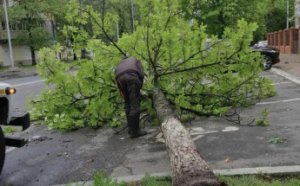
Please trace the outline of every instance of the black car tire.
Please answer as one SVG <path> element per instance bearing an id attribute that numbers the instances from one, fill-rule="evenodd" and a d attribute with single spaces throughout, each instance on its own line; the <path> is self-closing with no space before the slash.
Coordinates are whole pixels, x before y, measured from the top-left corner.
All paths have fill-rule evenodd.
<path id="1" fill-rule="evenodd" d="M 273 65 L 272 61 L 272 58 L 270 56 L 264 55 L 263 56 L 263 68 L 264 70 L 268 70 L 272 68 L 272 63 Z"/>
<path id="2" fill-rule="evenodd" d="M 4 163 L 5 157 L 5 141 L 3 132 L 1 126 L 0 128 L 0 174 L 1 174 Z"/>

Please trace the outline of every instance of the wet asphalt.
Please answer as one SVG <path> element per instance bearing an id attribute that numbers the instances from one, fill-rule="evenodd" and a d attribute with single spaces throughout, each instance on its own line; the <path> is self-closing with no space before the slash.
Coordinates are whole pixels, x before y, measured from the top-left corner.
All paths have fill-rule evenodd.
<path id="1" fill-rule="evenodd" d="M 119 135 L 115 135 L 113 129 L 103 128 L 97 130 L 91 129 L 82 129 L 66 133 L 49 130 L 44 126 L 38 125 L 32 125 L 26 132 L 13 134 L 17 136 L 22 136 L 30 140 L 27 146 L 19 149 L 8 148 L 4 168 L 0 180 L 0 185 L 27 186 L 42 186 L 90 180 L 97 171 L 102 171 L 113 177 L 162 172 L 169 172 L 169 162 L 167 153 L 158 128 L 148 129 L 151 133 L 145 137 L 133 140 L 128 138 L 125 131 Z M 300 122 L 300 86 L 282 77 L 266 71 L 263 75 L 272 79 L 276 87 L 278 94 L 274 97 L 263 100 L 256 105 L 245 109 L 239 109 L 242 123 L 246 123 L 259 116 L 263 109 L 268 109 L 270 123 L 269 127 L 243 126 L 234 124 L 225 118 L 207 117 L 197 118 L 190 123 L 186 123 L 187 128 L 189 129 L 201 155 L 209 164 L 214 169 L 241 168 L 252 168 L 266 166 L 279 166 L 300 165 Z M 28 89 L 34 90 L 33 97 L 44 87 L 41 82 Z M 13 83 L 20 84 L 19 80 L 9 80 Z M 23 92 L 31 91 L 22 87 Z M 23 99 L 24 95 L 20 95 L 19 99 Z"/>

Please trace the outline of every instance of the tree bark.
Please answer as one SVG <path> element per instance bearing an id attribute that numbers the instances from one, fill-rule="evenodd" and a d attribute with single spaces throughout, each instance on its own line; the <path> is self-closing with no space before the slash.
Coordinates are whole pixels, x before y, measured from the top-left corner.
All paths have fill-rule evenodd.
<path id="1" fill-rule="evenodd" d="M 153 93 L 153 97 L 154 105 L 156 109 L 158 116 L 161 122 L 161 128 L 165 141 L 167 147 L 170 160 L 172 175 L 172 185 L 175 186 L 226 186 L 226 184 L 219 182 L 214 174 L 205 161 L 201 157 L 195 145 L 188 132 L 182 124 L 176 117 L 173 113 L 168 102 L 160 89 L 156 88 Z"/>
<path id="2" fill-rule="evenodd" d="M 36 61 L 35 51 L 33 47 L 30 47 L 31 52 L 32 64 L 34 66 L 37 64 Z"/>

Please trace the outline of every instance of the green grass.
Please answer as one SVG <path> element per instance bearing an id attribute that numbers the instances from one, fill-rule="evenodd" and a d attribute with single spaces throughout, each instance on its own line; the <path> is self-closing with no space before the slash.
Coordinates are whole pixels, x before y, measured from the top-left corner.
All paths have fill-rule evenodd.
<path id="1" fill-rule="evenodd" d="M 290 177 L 276 178 L 268 176 L 264 176 L 260 175 L 262 176 L 250 176 L 230 177 L 220 177 L 220 181 L 221 180 L 228 184 L 228 186 L 300 186 L 300 178 L 294 177 Z"/>
<path id="2" fill-rule="evenodd" d="M 171 182 L 170 178 L 164 177 L 154 177 L 146 176 L 146 178 L 145 176 L 141 182 L 141 185 L 144 186 L 170 186 L 172 185 Z"/>
<path id="3" fill-rule="evenodd" d="M 17 129 L 13 127 L 7 126 L 2 126 L 2 127 L 4 134 L 11 134 L 17 131 Z"/>
<path id="4" fill-rule="evenodd" d="M 115 181 L 111 179 L 106 177 L 101 173 L 97 173 L 94 177 L 94 186 L 126 186 L 126 184 L 124 183 L 118 183 Z"/>
<path id="5" fill-rule="evenodd" d="M 165 177 L 154 177 L 146 176 L 140 181 L 142 182 L 123 182 L 119 183 L 115 181 L 110 178 L 108 178 L 101 173 L 97 173 L 94 177 L 94 186 L 171 186 L 171 181 L 169 178 Z"/>
<path id="6" fill-rule="evenodd" d="M 272 177 L 264 175 L 259 175 L 257 176 L 239 176 L 231 177 L 221 176 L 220 175 L 219 180 L 224 182 L 229 186 L 300 186 L 300 177 Z M 118 183 L 111 179 L 104 176 L 100 173 L 97 173 L 94 178 L 94 186 L 172 186 L 170 178 L 164 177 L 154 177 L 146 176 L 139 182 L 134 182 L 124 183 L 126 182 Z"/>
<path id="7" fill-rule="evenodd" d="M 5 67 L 0 65 L 0 72 L 3 72 L 8 70 L 8 67 Z"/>

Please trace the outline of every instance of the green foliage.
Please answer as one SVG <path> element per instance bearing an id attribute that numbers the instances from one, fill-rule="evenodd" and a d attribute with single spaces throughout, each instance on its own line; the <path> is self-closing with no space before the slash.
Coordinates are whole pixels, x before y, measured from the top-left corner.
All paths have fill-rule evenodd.
<path id="1" fill-rule="evenodd" d="M 284 186 L 296 186 L 300 184 L 300 182 L 299 178 L 280 178 L 282 179 L 258 175 L 259 176 L 249 176 L 231 177 L 227 177 L 223 176 L 219 178 L 227 184 L 227 185 L 234 186 Z"/>
<path id="2" fill-rule="evenodd" d="M 267 11 L 267 13 L 265 17 L 265 23 L 267 31 L 268 32 L 272 32 L 285 29 L 286 27 L 286 18 L 287 14 L 286 5 L 287 0 L 273 0 L 275 1 L 270 1 L 269 4 L 270 6 L 266 9 Z M 295 0 L 289 0 L 289 27 L 293 27 L 294 26 L 294 22 L 295 16 L 294 17 Z"/>
<path id="3" fill-rule="evenodd" d="M 16 39 L 15 43 L 19 44 L 28 45 L 36 50 L 46 46 L 49 46 L 51 38 L 51 33 L 49 33 L 47 29 L 43 22 L 53 20 L 54 16 L 61 13 L 59 10 L 61 10 L 63 6 L 60 7 L 59 4 L 66 2 L 68 0 L 50 0 L 46 1 L 30 0 L 25 1 L 13 1 L 15 2 L 12 7 L 9 8 L 9 16 L 11 25 L 15 27 L 21 32 Z"/>
<path id="4" fill-rule="evenodd" d="M 259 99 L 261 99 L 275 96 L 277 93 L 275 88 L 272 84 L 272 80 L 270 79 L 268 79 L 264 77 L 262 77 L 260 82 L 259 82 L 261 85 L 257 85 L 258 89 L 259 87 L 257 94 Z M 265 86 L 261 86 L 262 84 Z"/>
<path id="5" fill-rule="evenodd" d="M 93 186 L 125 186 L 128 184 L 122 183 L 118 183 L 115 181 L 103 175 L 103 173 L 96 173 L 96 175 L 94 177 L 94 181 Z"/>
<path id="6" fill-rule="evenodd" d="M 15 128 L 8 126 L 2 126 L 2 127 L 4 134 L 11 134 L 17 131 L 16 128 Z"/>
<path id="7" fill-rule="evenodd" d="M 123 182 L 119 183 L 111 179 L 106 177 L 103 173 L 97 173 L 94 177 L 94 186 L 171 186 L 171 183 L 170 178 L 166 177 L 151 177 L 146 175 L 141 181 L 137 182 L 126 182 L 128 183 Z"/>
<path id="8" fill-rule="evenodd" d="M 261 126 L 264 127 L 269 126 L 270 122 L 268 119 L 269 113 L 267 109 L 266 108 L 261 111 L 261 115 L 260 118 L 256 119 L 256 124 L 257 126 Z"/>
<path id="9" fill-rule="evenodd" d="M 95 60 L 83 60 L 77 61 L 77 70 L 72 73 L 69 65 L 63 63 L 56 59 L 55 52 L 49 49 L 44 49 L 40 51 L 40 62 L 37 67 L 39 72 L 43 78 L 47 78 L 47 83 L 55 86 L 55 88 L 43 92 L 40 100 L 35 102 L 35 106 L 32 113 L 34 118 L 43 118 L 50 128 L 57 128 L 65 130 L 89 126 L 94 128 L 102 126 L 104 123 L 108 123 L 112 126 L 120 126 L 121 118 L 125 115 L 121 105 L 122 105 L 121 98 L 114 82 L 113 70 L 115 65 L 104 61 L 116 61 L 113 57 L 107 56 L 107 58 L 100 54 L 102 50 L 93 51 L 95 55 Z M 111 49 L 98 40 L 91 40 L 89 44 L 92 48 L 98 48 L 98 47 L 109 50 Z"/>
<path id="10" fill-rule="evenodd" d="M 147 175 L 142 179 L 141 184 L 143 186 L 171 186 L 172 184 L 170 178 L 166 177 L 155 177 L 147 176 Z"/>
<path id="11" fill-rule="evenodd" d="M 223 32 L 226 27 L 235 28 L 236 22 L 241 19 L 244 19 L 249 22 L 257 22 L 258 28 L 254 34 L 254 41 L 265 39 L 268 32 L 283 29 L 286 27 L 286 0 L 263 0 L 265 1 L 257 0 L 246 1 L 244 0 L 209 0 L 211 1 L 203 0 L 181 0 L 184 11 L 186 14 L 187 19 L 194 19 L 199 22 L 207 25 L 207 30 L 209 34 L 216 34 L 222 36 Z M 289 0 L 290 4 L 290 17 L 293 17 L 294 9 L 294 0 Z M 291 19 L 290 26 L 293 22 Z"/>
<path id="12" fill-rule="evenodd" d="M 50 42 L 50 34 L 45 28 L 39 27 L 35 27 L 31 29 L 30 32 L 26 31 L 20 31 L 19 34 L 18 34 L 15 42 L 18 44 L 28 45 L 32 47 L 36 50 L 46 46 L 49 46 Z M 34 37 L 31 37 L 32 36 Z"/>
<path id="13" fill-rule="evenodd" d="M 56 54 L 60 52 L 62 47 L 59 45 L 41 50 L 39 58 L 38 70 L 40 74 L 52 88 L 44 92 L 37 101 L 35 101 L 32 114 L 37 118 L 43 119 L 50 128 L 73 129 L 86 126 L 97 127 L 107 124 L 114 126 L 119 126 L 124 118 L 123 101 L 118 92 L 114 79 L 114 68 L 125 52 L 139 59 L 143 64 L 148 78 L 142 89 L 147 93 L 148 97 L 143 103 L 142 107 L 154 120 L 155 114 L 152 106 L 151 93 L 153 87 L 159 87 L 178 111 L 186 111 L 201 115 L 212 115 L 223 116 L 230 107 L 240 107 L 252 105 L 261 98 L 272 94 L 269 90 L 274 90 L 270 82 L 260 77 L 261 67 L 259 54 L 252 52 L 249 46 L 253 38 L 253 33 L 258 26 L 253 23 L 248 23 L 244 20 L 239 20 L 235 29 L 229 28 L 224 29 L 222 38 L 215 36 L 208 37 L 205 25 L 187 21 L 182 13 L 182 7 L 179 0 L 135 0 L 139 16 L 134 33 L 124 33 L 118 41 L 113 38 L 115 34 L 114 26 L 118 17 L 109 12 L 105 13 L 98 13 L 90 6 L 79 6 L 78 1 L 71 0 L 65 9 L 73 11 L 67 11 L 65 18 L 64 34 L 70 36 L 74 39 L 72 46 L 78 54 L 83 47 L 89 49 L 93 54 L 93 59 L 80 59 L 74 62 L 75 70 L 68 65 L 57 59 Z M 91 26 L 93 33 L 85 29 L 87 25 Z M 104 41 L 98 38 L 105 37 Z"/>
<path id="14" fill-rule="evenodd" d="M 180 121 L 183 122 L 188 122 L 194 119 L 195 117 L 195 115 L 191 113 L 182 113 L 180 116 Z"/>
<path id="15" fill-rule="evenodd" d="M 225 182 L 227 185 L 232 186 L 287 186 L 297 186 L 300 184 L 300 180 L 299 177 L 273 177 L 266 175 L 255 175 L 253 176 L 231 176 L 233 177 L 225 176 L 221 176 L 220 175 L 219 180 Z M 149 186 L 168 186 L 172 185 L 171 180 L 170 178 L 166 177 L 154 177 L 148 176 L 146 175 L 140 182 L 119 183 L 115 182 L 108 178 L 107 178 L 101 174 L 98 173 L 94 178 L 95 184 L 94 182 L 94 186 Z"/>
<path id="16" fill-rule="evenodd" d="M 287 140 L 282 137 L 274 137 L 270 139 L 269 138 L 268 143 L 273 144 L 280 144 L 285 142 Z"/>

